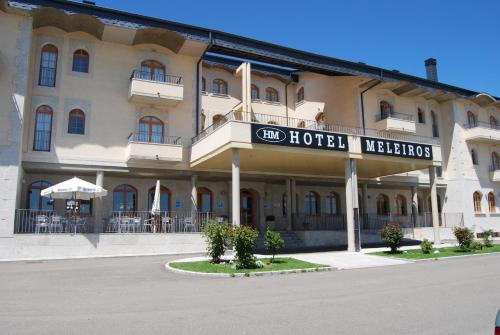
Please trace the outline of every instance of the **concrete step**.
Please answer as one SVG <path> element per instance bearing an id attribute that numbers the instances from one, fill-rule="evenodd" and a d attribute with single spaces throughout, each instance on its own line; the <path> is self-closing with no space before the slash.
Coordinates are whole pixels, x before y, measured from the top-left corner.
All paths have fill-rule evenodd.
<path id="1" fill-rule="evenodd" d="M 303 241 L 293 232 L 289 231 L 278 231 L 283 239 L 285 244 L 284 249 L 288 250 L 295 249 L 299 249 L 304 247 Z M 257 239 L 256 246 L 256 250 L 265 250 L 264 242 L 265 238 L 265 233 L 260 233 Z"/>

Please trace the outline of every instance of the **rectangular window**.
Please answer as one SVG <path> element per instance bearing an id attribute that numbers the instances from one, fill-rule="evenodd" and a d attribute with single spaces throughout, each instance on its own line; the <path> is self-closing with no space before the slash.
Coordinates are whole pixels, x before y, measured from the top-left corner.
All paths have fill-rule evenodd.
<path id="1" fill-rule="evenodd" d="M 419 111 L 418 114 L 418 123 L 423 124 L 425 123 L 425 119 L 424 115 L 422 111 Z"/>

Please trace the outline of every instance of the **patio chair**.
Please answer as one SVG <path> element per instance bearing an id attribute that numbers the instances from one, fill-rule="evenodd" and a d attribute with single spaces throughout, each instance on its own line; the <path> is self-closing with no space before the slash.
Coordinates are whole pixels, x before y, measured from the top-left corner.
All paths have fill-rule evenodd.
<path id="1" fill-rule="evenodd" d="M 165 232 L 169 232 L 167 233 L 173 232 L 173 222 L 171 217 L 165 216 L 164 218 L 163 216 L 161 222 L 162 226 L 162 230 Z"/>
<path id="2" fill-rule="evenodd" d="M 85 231 L 85 229 L 86 219 L 81 217 L 77 217 L 75 223 L 75 228 L 74 232 L 77 233 L 84 233 Z"/>
<path id="3" fill-rule="evenodd" d="M 64 232 L 64 228 L 63 221 L 61 217 L 62 216 L 52 216 L 50 219 L 50 228 L 52 232 L 56 232 L 60 233 Z"/>
<path id="4" fill-rule="evenodd" d="M 35 233 L 39 234 L 41 229 L 45 229 L 48 233 L 52 233 L 51 232 L 50 222 L 48 216 L 44 215 L 37 215 L 35 219 Z"/>
<path id="5" fill-rule="evenodd" d="M 193 232 L 195 231 L 195 227 L 193 222 L 192 217 L 185 217 L 184 220 L 184 232 L 189 232 L 187 231 Z"/>
<path id="6" fill-rule="evenodd" d="M 140 232 L 142 228 L 142 218 L 140 217 L 134 217 L 132 221 L 132 227 L 133 232 Z"/>

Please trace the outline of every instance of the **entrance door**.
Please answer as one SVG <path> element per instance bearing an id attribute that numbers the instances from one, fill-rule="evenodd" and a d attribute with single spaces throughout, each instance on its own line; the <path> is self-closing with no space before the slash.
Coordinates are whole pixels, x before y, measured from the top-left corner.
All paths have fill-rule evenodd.
<path id="1" fill-rule="evenodd" d="M 241 223 L 245 225 L 252 226 L 250 227 L 256 228 L 255 221 L 255 209 L 254 196 L 250 191 L 244 190 L 240 192 L 241 202 Z"/>

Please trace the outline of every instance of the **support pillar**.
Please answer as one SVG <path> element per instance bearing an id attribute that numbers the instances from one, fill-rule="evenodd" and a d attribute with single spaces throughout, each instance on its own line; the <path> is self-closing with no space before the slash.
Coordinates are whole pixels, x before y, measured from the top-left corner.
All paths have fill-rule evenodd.
<path id="1" fill-rule="evenodd" d="M 347 232 L 348 251 L 351 252 L 360 251 L 360 238 L 359 221 L 358 188 L 356 166 L 356 161 L 351 158 L 345 160 L 346 200 L 346 210 Z"/>
<path id="2" fill-rule="evenodd" d="M 437 189 L 436 168 L 432 166 L 429 169 L 430 186 L 431 202 L 432 219 L 434 234 L 434 245 L 438 247 L 441 243 L 440 241 L 439 230 L 439 217 L 437 197 Z"/>
<path id="3" fill-rule="evenodd" d="M 293 213 L 292 205 L 293 201 L 292 200 L 292 193 L 291 189 L 292 183 L 291 179 L 287 179 L 285 180 L 286 188 L 286 210 L 287 226 L 287 230 L 293 230 L 293 218 L 292 211 Z"/>
<path id="4" fill-rule="evenodd" d="M 240 162 L 239 149 L 233 148 L 232 151 L 232 224 L 239 226 L 240 224 Z"/>
<path id="5" fill-rule="evenodd" d="M 412 186 L 411 185 L 412 203 L 412 209 L 413 223 L 414 227 L 419 227 L 420 225 L 420 220 L 418 208 L 419 208 L 418 198 L 417 187 L 416 185 Z"/>
<path id="6" fill-rule="evenodd" d="M 366 183 L 362 185 L 362 201 L 363 199 L 362 207 L 362 211 L 363 215 L 366 215 L 368 212 L 368 186 Z"/>
<path id="7" fill-rule="evenodd" d="M 103 232 L 103 208 L 104 210 L 103 202 L 102 198 L 96 198 L 93 205 L 94 207 L 95 216 L 94 229 L 94 233 L 99 233 Z M 96 174 L 96 183 L 94 183 L 98 186 L 103 187 L 104 172 L 102 171 L 97 171 Z"/>
<path id="8" fill-rule="evenodd" d="M 197 186 L 198 182 L 198 176 L 196 175 L 192 175 L 191 180 L 191 210 L 193 213 L 197 212 L 198 208 L 198 202 L 197 204 L 198 198 Z"/>
<path id="9" fill-rule="evenodd" d="M 291 212 L 292 216 L 298 212 L 296 194 L 297 194 L 296 189 L 296 180 L 292 178 L 291 181 L 291 198 L 290 196 L 291 204 Z"/>

